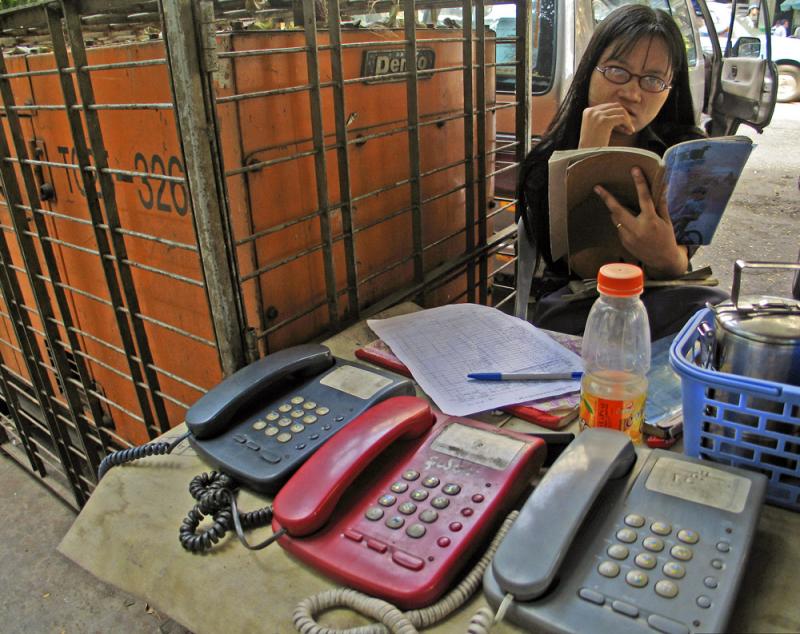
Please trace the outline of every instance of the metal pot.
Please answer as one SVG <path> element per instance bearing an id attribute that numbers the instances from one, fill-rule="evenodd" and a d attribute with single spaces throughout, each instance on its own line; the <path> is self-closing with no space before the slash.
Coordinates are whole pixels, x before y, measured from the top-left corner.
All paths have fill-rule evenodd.
<path id="1" fill-rule="evenodd" d="M 800 386 L 800 299 L 767 296 L 739 298 L 739 291 L 742 269 L 747 268 L 761 268 L 800 269 L 800 264 L 790 264 L 766 262 L 746 262 L 739 260 L 735 265 L 731 300 L 713 308 L 715 316 L 715 365 L 718 370 L 738 375 Z"/>

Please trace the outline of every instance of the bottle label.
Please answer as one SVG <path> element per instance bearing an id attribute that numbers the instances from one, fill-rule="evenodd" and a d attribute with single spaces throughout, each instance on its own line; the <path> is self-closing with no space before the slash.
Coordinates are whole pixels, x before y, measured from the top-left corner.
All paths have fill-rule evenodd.
<path id="1" fill-rule="evenodd" d="M 646 393 L 629 400 L 615 400 L 603 398 L 586 391 L 581 394 L 580 413 L 581 424 L 585 427 L 603 427 L 623 431 L 629 435 L 634 442 L 642 442 L 642 426 Z"/>

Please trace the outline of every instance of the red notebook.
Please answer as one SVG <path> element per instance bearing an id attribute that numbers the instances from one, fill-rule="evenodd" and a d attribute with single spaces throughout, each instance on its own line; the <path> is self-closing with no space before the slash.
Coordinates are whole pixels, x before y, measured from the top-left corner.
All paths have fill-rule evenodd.
<path id="1" fill-rule="evenodd" d="M 578 412 L 579 395 L 575 393 L 557 397 L 553 397 L 527 403 L 504 406 L 502 410 L 512 415 L 549 429 L 560 429 L 576 417 Z M 392 351 L 386 343 L 379 339 L 355 350 L 355 356 L 360 359 L 371 362 L 405 376 L 411 377 L 410 371 Z"/>

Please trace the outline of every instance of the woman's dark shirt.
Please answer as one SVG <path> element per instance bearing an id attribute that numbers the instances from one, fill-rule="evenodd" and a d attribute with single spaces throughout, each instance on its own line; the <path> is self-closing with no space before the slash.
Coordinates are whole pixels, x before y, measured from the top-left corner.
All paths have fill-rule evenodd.
<path id="1" fill-rule="evenodd" d="M 526 213 L 524 223 L 529 239 L 536 242 L 538 251 L 543 257 L 551 272 L 567 275 L 567 265 L 563 259 L 553 262 L 550 250 L 549 231 L 548 161 L 556 149 L 550 144 L 543 143 L 544 150 L 537 146 L 530 152 L 523 165 L 524 182 L 520 183 L 519 192 L 524 198 L 524 204 L 517 207 L 524 207 Z M 697 127 L 678 127 L 673 131 L 663 131 L 655 132 L 649 125 L 639 133 L 637 147 L 654 152 L 662 156 L 668 147 L 684 141 L 705 137 Z"/>

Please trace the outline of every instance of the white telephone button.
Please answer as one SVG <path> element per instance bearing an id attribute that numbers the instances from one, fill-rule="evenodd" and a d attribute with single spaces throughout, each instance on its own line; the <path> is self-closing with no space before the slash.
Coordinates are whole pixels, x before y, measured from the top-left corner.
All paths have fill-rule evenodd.
<path id="1" fill-rule="evenodd" d="M 273 421 L 277 420 L 280 416 L 278 412 L 272 411 L 267 414 L 265 418 L 269 421 Z"/>
<path id="2" fill-rule="evenodd" d="M 374 521 L 378 521 L 383 517 L 384 513 L 383 508 L 377 507 L 371 507 L 366 511 L 365 516 L 368 520 Z"/>
<path id="3" fill-rule="evenodd" d="M 691 549 L 685 546 L 680 545 L 676 545 L 671 548 L 670 552 L 673 557 L 682 561 L 688 561 L 692 559 L 693 553 Z"/>
<path id="4" fill-rule="evenodd" d="M 307 414 L 309 415 L 305 415 L 302 419 L 302 422 L 306 424 L 311 424 L 315 423 L 318 419 L 315 415 L 311 414 Z"/>
<path id="5" fill-rule="evenodd" d="M 252 428 L 257 431 L 263 430 L 267 425 L 266 421 L 260 420 L 253 423 Z"/>
<path id="6" fill-rule="evenodd" d="M 636 587 L 642 587 L 646 586 L 649 581 L 648 575 L 640 570 L 632 569 L 626 575 L 626 582 L 630 585 Z"/>
<path id="7" fill-rule="evenodd" d="M 670 534 L 672 530 L 672 525 L 663 522 L 658 521 L 651 523 L 651 531 L 659 535 L 665 536 Z"/>
<path id="8" fill-rule="evenodd" d="M 629 550 L 626 546 L 619 544 L 611 544 L 607 550 L 607 554 L 614 559 L 623 560 L 627 558 L 629 554 Z"/>
<path id="9" fill-rule="evenodd" d="M 644 526 L 645 522 L 645 518 L 638 514 L 628 514 L 624 520 L 625 524 L 632 527 L 637 528 Z"/>
<path id="10" fill-rule="evenodd" d="M 689 529 L 682 529 L 678 531 L 677 536 L 679 540 L 685 543 L 690 544 L 696 544 L 699 540 L 699 535 L 696 531 Z"/>
<path id="11" fill-rule="evenodd" d="M 657 561 L 655 557 L 649 553 L 640 553 L 635 557 L 634 562 L 640 567 L 646 569 L 652 569 L 657 565 Z"/>
<path id="12" fill-rule="evenodd" d="M 312 410 L 316 408 L 317 407 L 317 403 L 313 401 L 305 401 L 302 405 L 304 409 L 308 410 Z"/>
<path id="13" fill-rule="evenodd" d="M 711 598 L 705 595 L 699 595 L 696 600 L 698 606 L 702 608 L 706 609 L 710 607 L 712 603 Z"/>
<path id="14" fill-rule="evenodd" d="M 665 563 L 662 569 L 663 573 L 667 576 L 673 578 L 679 579 L 684 577 L 686 573 L 684 566 L 676 562 L 670 561 Z"/>
<path id="15" fill-rule="evenodd" d="M 578 593 L 581 598 L 585 600 L 602 606 L 605 602 L 605 598 L 604 595 L 591 589 L 587 588 L 581 588 Z"/>
<path id="16" fill-rule="evenodd" d="M 644 547 L 648 550 L 655 552 L 660 552 L 664 549 L 665 545 L 664 541 L 660 538 L 651 536 L 645 537 L 642 543 Z"/>
<path id="17" fill-rule="evenodd" d="M 611 606 L 614 611 L 623 614 L 632 618 L 637 618 L 639 614 L 638 608 L 633 605 L 617 600 L 612 602 Z"/>
<path id="18" fill-rule="evenodd" d="M 395 493 L 404 493 L 408 488 L 407 484 L 403 482 L 396 482 L 391 485 L 391 490 Z"/>
<path id="19" fill-rule="evenodd" d="M 402 479 L 409 481 L 413 481 L 419 478 L 420 475 L 418 471 L 412 470 L 406 470 L 402 475 Z"/>
<path id="20" fill-rule="evenodd" d="M 293 396 L 290 401 L 293 405 L 297 405 L 301 403 L 305 400 L 304 397 L 300 396 Z"/>
<path id="21" fill-rule="evenodd" d="M 265 435 L 269 436 L 273 436 L 278 435 L 279 431 L 278 427 L 271 425 L 265 429 Z"/>
<path id="22" fill-rule="evenodd" d="M 419 519 L 426 523 L 431 523 L 435 522 L 438 518 L 438 513 L 431 509 L 427 509 L 420 513 Z"/>
<path id="23" fill-rule="evenodd" d="M 426 534 L 427 530 L 422 524 L 415 523 L 407 527 L 406 532 L 408 536 L 416 539 L 422 537 Z"/>
<path id="24" fill-rule="evenodd" d="M 620 570 L 619 565 L 614 562 L 608 561 L 604 561 L 599 564 L 598 568 L 598 572 L 602 575 L 609 578 L 614 578 L 619 574 Z"/>
<path id="25" fill-rule="evenodd" d="M 689 628 L 684 624 L 662 616 L 654 614 L 651 614 L 647 620 L 648 624 L 654 629 L 665 634 L 689 634 Z"/>
<path id="26" fill-rule="evenodd" d="M 637 533 L 629 528 L 623 528 L 618 530 L 616 534 L 617 539 L 623 542 L 628 543 L 634 543 L 637 539 Z"/>
<path id="27" fill-rule="evenodd" d="M 662 579 L 656 583 L 655 588 L 656 593 L 663 597 L 668 598 L 673 598 L 678 595 L 678 586 L 674 582 L 667 580 Z"/>

